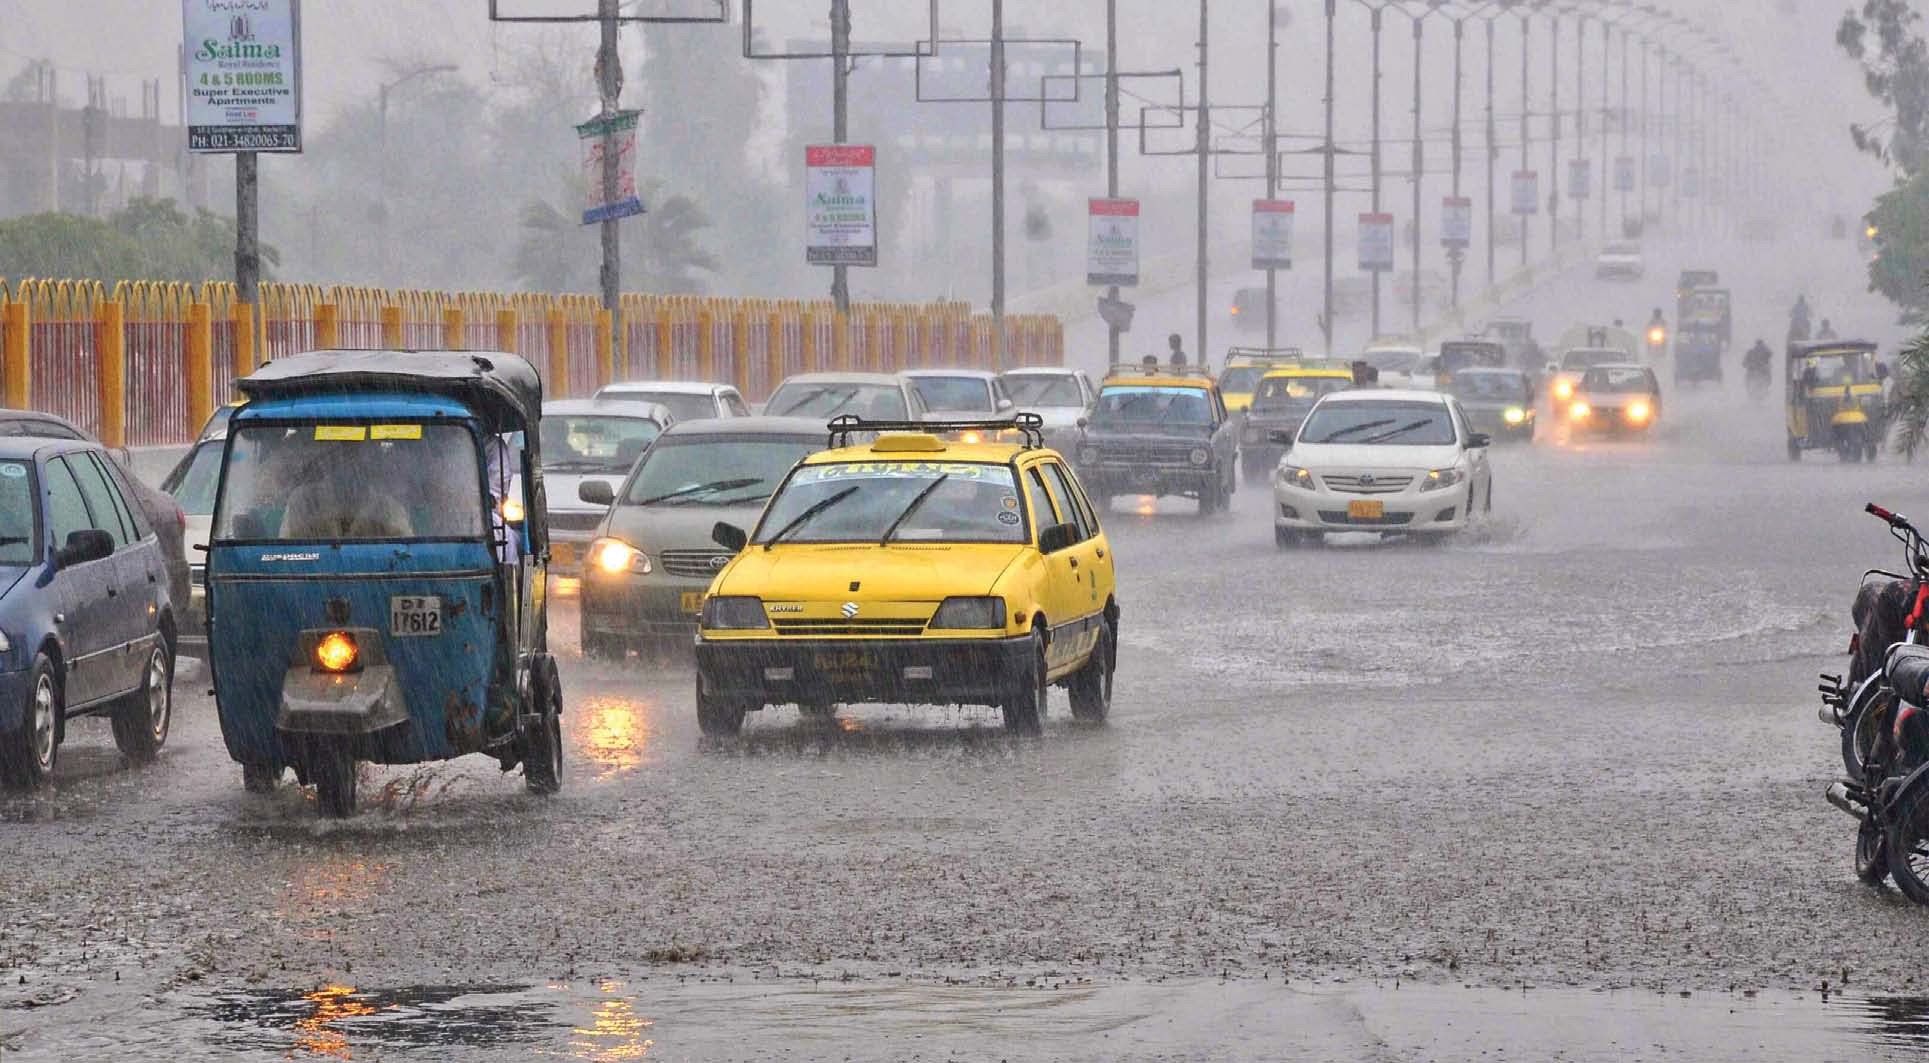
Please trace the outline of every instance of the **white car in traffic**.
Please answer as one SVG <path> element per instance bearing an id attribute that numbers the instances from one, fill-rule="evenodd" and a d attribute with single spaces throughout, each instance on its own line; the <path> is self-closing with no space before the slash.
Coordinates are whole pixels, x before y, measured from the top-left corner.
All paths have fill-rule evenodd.
<path id="1" fill-rule="evenodd" d="M 1283 548 L 1318 540 L 1327 532 L 1381 532 L 1435 541 L 1465 530 L 1474 514 L 1491 511 L 1492 479 L 1487 437 L 1472 431 L 1457 399 L 1439 392 L 1388 389 L 1340 391 L 1322 398 L 1307 416 L 1274 473 L 1276 543 Z"/>

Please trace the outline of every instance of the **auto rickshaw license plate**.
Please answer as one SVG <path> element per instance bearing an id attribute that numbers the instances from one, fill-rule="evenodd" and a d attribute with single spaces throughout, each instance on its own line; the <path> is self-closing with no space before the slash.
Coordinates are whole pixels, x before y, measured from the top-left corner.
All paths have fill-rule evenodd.
<path id="1" fill-rule="evenodd" d="M 1384 518 L 1384 502 L 1379 500 L 1353 500 L 1348 503 L 1348 518 L 1359 520 L 1376 520 Z"/>
<path id="2" fill-rule="evenodd" d="M 687 591 L 680 594 L 680 607 L 682 612 L 686 614 L 695 614 L 700 613 L 702 608 L 703 592 L 697 591 Z"/>
<path id="3" fill-rule="evenodd" d="M 416 637 L 435 636 L 442 633 L 442 599 L 438 596 L 391 596 L 391 637 Z"/>

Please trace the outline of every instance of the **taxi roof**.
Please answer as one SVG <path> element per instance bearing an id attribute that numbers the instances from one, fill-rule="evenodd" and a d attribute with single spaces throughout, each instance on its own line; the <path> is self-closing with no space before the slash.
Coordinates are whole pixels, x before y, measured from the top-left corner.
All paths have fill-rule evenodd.
<path id="1" fill-rule="evenodd" d="M 1183 375 L 1160 375 L 1154 376 L 1121 374 L 1109 377 L 1105 380 L 1102 389 L 1116 385 L 1129 386 L 1210 389 L 1216 385 L 1210 377 Z"/>
<path id="2" fill-rule="evenodd" d="M 1281 366 L 1269 370 L 1261 379 L 1284 378 L 1310 378 L 1353 379 L 1352 370 L 1334 367 L 1290 366 Z"/>
<path id="3" fill-rule="evenodd" d="M 997 442 L 965 443 L 946 441 L 934 436 L 926 436 L 918 440 L 923 445 L 916 449 L 876 449 L 880 440 L 815 452 L 805 457 L 802 463 L 808 465 L 832 464 L 853 461 L 927 463 L 938 461 L 997 464 L 1004 465 L 1027 453 L 1047 454 L 1051 452 L 1042 448 L 1030 447 L 1020 442 Z M 924 440 L 937 443 L 935 448 Z"/>

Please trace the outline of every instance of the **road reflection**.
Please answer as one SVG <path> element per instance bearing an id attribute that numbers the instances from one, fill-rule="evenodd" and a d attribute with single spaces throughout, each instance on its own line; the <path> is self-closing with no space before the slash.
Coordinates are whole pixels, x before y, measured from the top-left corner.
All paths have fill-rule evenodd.
<path id="1" fill-rule="evenodd" d="M 632 771 L 642 764 L 644 755 L 655 735 L 649 719 L 655 706 L 648 707 L 631 697 L 602 694 L 578 701 L 570 710 L 570 717 L 565 723 L 565 736 L 573 738 L 578 758 L 589 766 L 593 775 L 599 779 Z"/>
<path id="2" fill-rule="evenodd" d="M 355 998 L 356 990 L 349 986 L 328 985 L 307 994 L 302 998 L 313 1004 L 313 1014 L 294 1022 L 296 1034 L 295 1052 L 345 1059 L 352 1058 L 348 1038 L 338 1024 L 347 1019 L 376 1014 L 377 1008 Z"/>
<path id="3" fill-rule="evenodd" d="M 588 1024 L 574 1027 L 569 1045 L 572 1057 L 599 1063 L 617 1063 L 644 1058 L 654 1046 L 654 1040 L 647 1036 L 655 1024 L 653 1020 L 638 1015 L 629 999 L 621 995 L 627 987 L 624 982 L 607 980 L 597 983 L 596 989 L 604 996 L 592 1008 Z"/>

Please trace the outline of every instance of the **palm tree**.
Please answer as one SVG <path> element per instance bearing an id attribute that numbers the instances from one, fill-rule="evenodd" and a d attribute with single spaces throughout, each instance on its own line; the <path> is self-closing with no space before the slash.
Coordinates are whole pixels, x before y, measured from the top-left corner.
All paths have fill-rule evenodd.
<path id="1" fill-rule="evenodd" d="M 660 198 L 661 182 L 639 181 L 638 193 L 648 210 L 642 216 L 622 221 L 621 241 L 624 290 L 667 294 L 702 292 L 721 267 L 719 260 L 698 242 L 711 221 L 694 201 L 681 195 Z M 550 291 L 587 291 L 596 289 L 600 253 L 597 227 L 581 225 L 578 211 L 544 199 L 527 204 L 522 215 L 522 234 L 513 256 L 513 268 L 519 282 L 528 289 Z M 572 188 L 571 199 L 579 197 Z"/>
<path id="2" fill-rule="evenodd" d="M 1895 431 L 1894 443 L 1910 460 L 1929 437 L 1929 329 L 1925 329 L 1907 344 L 1898 355 L 1895 387 L 1891 397 L 1888 412 Z"/>

